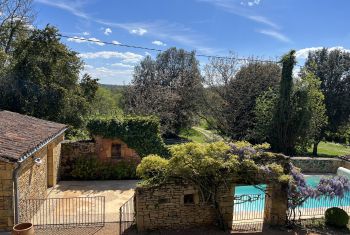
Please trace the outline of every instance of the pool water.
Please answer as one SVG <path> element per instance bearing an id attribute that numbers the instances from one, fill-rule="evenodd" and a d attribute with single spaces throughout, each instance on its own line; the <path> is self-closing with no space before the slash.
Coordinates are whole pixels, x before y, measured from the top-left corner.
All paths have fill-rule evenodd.
<path id="1" fill-rule="evenodd" d="M 253 186 L 236 186 L 235 189 L 235 197 L 239 197 L 243 195 L 250 194 L 262 194 L 258 200 L 254 200 L 250 203 L 239 203 L 243 201 L 242 200 L 246 200 L 246 196 L 240 199 L 235 200 L 236 205 L 235 206 L 235 211 L 263 211 L 264 207 L 265 196 L 263 191 Z M 330 198 L 321 197 L 317 199 L 309 199 L 305 202 L 301 208 L 317 208 L 322 207 L 345 206 L 350 206 L 350 192 L 346 192 L 348 193 L 344 196 L 348 199 L 346 200 L 339 200 L 339 198 L 330 199 Z M 315 188 L 319 182 L 322 177 L 330 177 L 333 175 L 305 175 L 306 181 L 308 185 Z M 257 186 L 260 188 L 265 189 L 266 185 L 262 184 Z"/>

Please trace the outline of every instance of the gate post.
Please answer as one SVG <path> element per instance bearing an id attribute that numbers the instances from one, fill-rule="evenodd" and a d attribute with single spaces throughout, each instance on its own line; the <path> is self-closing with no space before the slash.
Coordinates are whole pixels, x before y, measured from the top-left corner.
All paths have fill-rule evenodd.
<path id="1" fill-rule="evenodd" d="M 265 202 L 264 219 L 264 223 L 271 225 L 284 225 L 286 221 L 287 216 L 288 202 L 288 198 L 286 186 L 281 184 L 272 184 L 267 186 L 266 191 Z"/>
<path id="2" fill-rule="evenodd" d="M 223 218 L 226 224 L 227 228 L 231 229 L 232 228 L 233 220 L 233 209 L 234 203 L 235 185 L 233 184 L 227 184 L 229 185 L 227 189 L 227 187 L 220 187 L 219 190 L 219 207 L 221 212 L 223 216 Z"/>

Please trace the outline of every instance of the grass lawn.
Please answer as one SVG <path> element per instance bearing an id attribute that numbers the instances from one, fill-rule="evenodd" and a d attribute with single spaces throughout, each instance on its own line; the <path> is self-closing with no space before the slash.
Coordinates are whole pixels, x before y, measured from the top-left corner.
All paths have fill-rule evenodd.
<path id="1" fill-rule="evenodd" d="M 350 155 L 350 147 L 345 145 L 340 144 L 331 142 L 320 142 L 320 143 L 318 146 L 318 155 L 321 156 L 329 157 L 338 156 Z M 311 156 L 312 152 L 312 148 L 310 148 L 309 147 L 308 152 Z"/>
<path id="2" fill-rule="evenodd" d="M 180 131 L 179 135 L 181 138 L 185 138 L 190 140 L 194 142 L 201 143 L 205 143 L 206 141 L 206 136 L 204 134 L 193 128 L 189 129 L 182 130 Z"/>

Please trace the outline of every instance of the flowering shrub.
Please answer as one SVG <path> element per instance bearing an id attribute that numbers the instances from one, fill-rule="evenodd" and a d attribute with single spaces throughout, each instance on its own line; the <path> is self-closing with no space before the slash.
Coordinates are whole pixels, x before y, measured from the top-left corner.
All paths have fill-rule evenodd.
<path id="1" fill-rule="evenodd" d="M 290 170 L 292 178 L 289 182 L 288 196 L 289 198 L 288 205 L 291 210 L 291 214 L 289 216 L 289 220 L 295 220 L 296 213 L 295 211 L 298 207 L 302 206 L 305 201 L 310 198 L 318 199 L 322 196 L 325 197 L 329 197 L 332 199 L 335 197 L 343 198 L 346 192 L 350 191 L 350 183 L 349 179 L 343 176 L 336 176 L 332 178 L 322 178 L 316 188 L 312 188 L 311 186 L 307 185 L 305 178 L 298 168 L 294 167 L 294 165 L 290 163 Z"/>
<path id="2" fill-rule="evenodd" d="M 287 167 L 289 160 L 285 156 L 280 154 L 270 153 L 264 151 L 268 146 L 267 144 L 255 146 L 247 142 L 227 143 L 219 142 L 203 144 L 197 143 L 190 143 L 175 145 L 170 148 L 171 156 L 168 161 L 158 156 L 152 155 L 143 158 L 137 169 L 138 176 L 142 178 L 144 187 L 157 185 L 164 182 L 171 178 L 177 178 L 197 185 L 201 196 L 201 203 L 211 203 L 217 211 L 218 217 L 218 223 L 223 229 L 225 225 L 219 206 L 217 195 L 218 189 L 224 185 L 228 186 L 235 182 L 244 183 L 253 185 L 273 181 L 284 183 L 289 181 L 288 169 Z"/>

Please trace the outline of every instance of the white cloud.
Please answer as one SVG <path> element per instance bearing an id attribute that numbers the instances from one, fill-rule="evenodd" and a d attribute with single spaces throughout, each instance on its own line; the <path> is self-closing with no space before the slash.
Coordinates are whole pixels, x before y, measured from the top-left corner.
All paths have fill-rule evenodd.
<path id="1" fill-rule="evenodd" d="M 82 34 L 85 36 L 89 36 L 91 34 L 88 32 L 83 32 Z"/>
<path id="2" fill-rule="evenodd" d="M 112 31 L 110 28 L 106 28 L 104 31 L 105 36 L 106 35 L 110 35 L 112 32 Z"/>
<path id="3" fill-rule="evenodd" d="M 87 38 L 74 36 L 73 38 L 68 38 L 67 41 L 71 42 L 80 43 L 84 43 L 95 44 L 100 46 L 104 46 L 105 44 L 98 39 L 96 38 Z"/>
<path id="4" fill-rule="evenodd" d="M 111 65 L 111 66 L 116 67 L 131 68 L 135 67 L 129 64 L 119 63 L 114 63 L 112 64 Z"/>
<path id="5" fill-rule="evenodd" d="M 266 17 L 262 16 L 256 14 L 253 9 L 244 7 L 247 5 L 250 6 L 254 6 L 259 5 L 261 1 L 259 0 L 240 1 L 240 2 L 236 1 L 226 0 L 196 0 L 199 2 L 203 2 L 214 5 L 215 6 L 233 14 L 249 19 L 256 22 L 270 26 L 277 29 L 280 27 L 275 23 L 270 20 Z"/>
<path id="6" fill-rule="evenodd" d="M 247 18 L 256 22 L 261 23 L 267 25 L 276 29 L 280 28 L 279 27 L 278 25 L 267 18 L 263 16 L 255 15 L 249 15 L 251 16 L 247 16 Z"/>
<path id="7" fill-rule="evenodd" d="M 142 59 L 143 57 L 142 55 L 130 52 L 126 52 L 110 51 L 101 51 L 97 52 L 91 52 L 83 53 L 79 54 L 81 58 L 86 59 L 92 59 L 101 58 L 105 59 L 116 58 L 122 59 L 122 62 L 127 63 L 136 63 Z"/>
<path id="8" fill-rule="evenodd" d="M 86 42 L 84 37 L 78 37 L 74 36 L 73 38 L 68 38 L 67 41 L 78 43 L 82 43 Z"/>
<path id="9" fill-rule="evenodd" d="M 260 30 L 256 31 L 258 32 L 265 35 L 272 37 L 283 42 L 288 42 L 288 43 L 292 41 L 288 38 L 288 37 L 281 33 L 274 30 Z"/>
<path id="10" fill-rule="evenodd" d="M 306 59 L 308 56 L 309 52 L 316 51 L 321 49 L 324 47 L 310 47 L 308 48 L 304 48 L 296 51 L 295 55 L 297 59 Z M 339 50 L 350 53 L 350 49 L 347 49 L 341 46 L 334 46 L 336 47 L 331 47 L 327 49 L 330 51 L 335 50 Z"/>
<path id="11" fill-rule="evenodd" d="M 43 0 L 35 0 L 35 2 L 51 6 L 65 10 L 71 13 L 76 16 L 86 19 L 90 19 L 90 17 L 84 12 L 79 9 L 80 7 L 80 2 L 76 1 L 61 1 Z"/>
<path id="12" fill-rule="evenodd" d="M 136 34 L 140 36 L 144 35 L 146 32 L 147 34 L 147 30 L 143 28 L 137 28 L 135 29 L 131 29 L 129 32 L 132 34 Z"/>
<path id="13" fill-rule="evenodd" d="M 121 43 L 115 40 L 113 40 L 112 43 L 117 45 L 121 44 Z"/>
<path id="14" fill-rule="evenodd" d="M 104 66 L 100 67 L 96 67 L 90 66 L 92 67 L 87 67 L 85 66 L 83 71 L 91 75 L 92 77 L 101 79 L 99 81 L 99 82 L 105 84 L 117 84 L 122 85 L 126 83 L 130 82 L 133 73 L 133 69 L 127 68 L 129 69 L 120 69 L 116 68 L 116 69 L 104 67 Z"/>
<path id="15" fill-rule="evenodd" d="M 142 36 L 146 33 L 163 40 L 170 40 L 192 48 L 202 53 L 213 53 L 217 52 L 217 49 L 208 47 L 205 46 L 203 40 L 204 37 L 192 31 L 191 29 L 180 24 L 163 21 L 147 22 L 133 22 L 123 23 L 107 21 L 103 19 L 94 18 L 82 10 L 84 5 L 87 1 L 72 1 L 62 0 L 59 2 L 48 0 L 34 0 L 34 1 L 51 6 L 64 10 L 72 14 L 81 18 L 95 22 L 105 26 L 112 27 L 117 27 L 126 30 L 130 33 L 140 35 Z"/>
<path id="16" fill-rule="evenodd" d="M 100 46 L 106 45 L 102 42 L 100 42 L 102 41 L 96 38 L 89 38 L 90 41 L 88 42 L 94 43 Z"/>
<path id="17" fill-rule="evenodd" d="M 167 45 L 163 42 L 158 40 L 156 40 L 152 42 L 152 44 L 160 46 L 165 46 Z"/>

